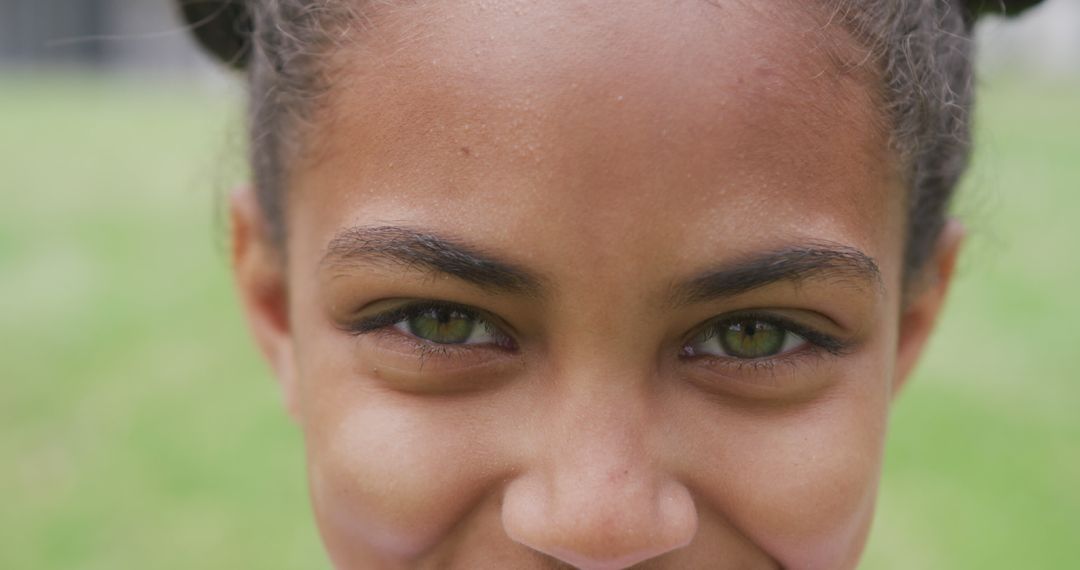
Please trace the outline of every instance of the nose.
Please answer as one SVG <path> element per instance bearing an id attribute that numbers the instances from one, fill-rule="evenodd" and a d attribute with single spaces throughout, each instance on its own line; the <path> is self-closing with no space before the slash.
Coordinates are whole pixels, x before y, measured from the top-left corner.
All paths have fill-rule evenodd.
<path id="1" fill-rule="evenodd" d="M 506 487 L 502 508 L 502 523 L 510 539 L 583 570 L 613 570 L 625 568 L 686 546 L 695 535 L 698 523 L 694 501 L 688 489 L 658 465 L 658 459 L 649 453 L 644 431 L 649 422 L 642 414 L 627 413 L 627 407 L 605 413 L 603 404 L 561 414 L 549 415 L 537 448 L 542 450 L 532 464 Z"/>

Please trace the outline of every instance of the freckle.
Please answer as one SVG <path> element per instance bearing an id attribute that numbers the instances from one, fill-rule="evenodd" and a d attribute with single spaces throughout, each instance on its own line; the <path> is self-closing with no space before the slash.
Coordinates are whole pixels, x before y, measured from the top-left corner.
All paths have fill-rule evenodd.
<path id="1" fill-rule="evenodd" d="M 462 154 L 467 157 L 471 156 L 472 155 L 471 150 L 467 147 L 461 147 L 460 149 Z"/>

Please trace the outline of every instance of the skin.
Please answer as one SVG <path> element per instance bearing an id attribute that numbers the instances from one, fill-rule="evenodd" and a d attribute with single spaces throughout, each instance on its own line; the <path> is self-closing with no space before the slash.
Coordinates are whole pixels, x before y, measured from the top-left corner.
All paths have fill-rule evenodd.
<path id="1" fill-rule="evenodd" d="M 906 290 L 903 285 L 903 187 L 888 149 L 872 74 L 844 72 L 842 61 L 863 59 L 857 45 L 808 6 L 778 2 L 559 1 L 526 3 L 449 0 L 378 7 L 367 15 L 370 26 L 330 56 L 335 82 L 311 119 L 289 179 L 286 250 L 271 245 L 251 187 L 238 190 L 232 200 L 235 275 L 254 335 L 280 381 L 288 409 L 305 434 L 312 503 L 329 554 L 337 568 L 853 568 L 872 519 L 889 406 L 920 352 L 944 298 L 962 233 L 951 221 L 931 262 Z M 836 354 L 807 345 L 764 359 L 687 356 L 684 348 L 711 319 L 747 310 L 780 316 L 843 341 Z M 475 307 L 514 341 L 511 348 L 489 344 L 435 348 L 392 326 L 358 335 L 345 329 L 405 299 L 435 299 Z M 527 274 L 524 282 L 483 285 L 415 256 L 417 235 Z M 754 282 L 781 251 L 805 262 L 804 272 L 752 286 L 730 287 L 733 267 Z M 684 284 L 718 269 L 729 281 L 719 296 L 691 298 Z M 809 251 L 858 252 L 873 266 L 826 262 Z"/>

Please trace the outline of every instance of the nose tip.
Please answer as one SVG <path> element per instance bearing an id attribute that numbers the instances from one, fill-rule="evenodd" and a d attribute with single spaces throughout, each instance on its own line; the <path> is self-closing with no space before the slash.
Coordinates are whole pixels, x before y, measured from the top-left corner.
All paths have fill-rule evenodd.
<path id="1" fill-rule="evenodd" d="M 689 545 L 697 529 L 697 512 L 692 498 L 686 487 L 673 480 L 651 483 L 646 479 L 632 480 L 621 470 L 618 475 L 603 477 L 603 484 L 595 485 L 586 480 L 546 482 L 538 478 L 518 479 L 507 488 L 502 511 L 504 529 L 510 538 L 537 551 L 584 570 L 619 570 Z"/>

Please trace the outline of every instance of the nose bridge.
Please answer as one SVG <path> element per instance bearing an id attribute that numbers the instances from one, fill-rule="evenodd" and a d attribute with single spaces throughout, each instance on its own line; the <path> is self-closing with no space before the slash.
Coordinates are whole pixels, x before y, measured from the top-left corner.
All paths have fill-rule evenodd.
<path id="1" fill-rule="evenodd" d="M 666 470 L 649 445 L 650 430 L 657 429 L 647 404 L 647 386 L 638 382 L 584 381 L 568 386 L 546 415 L 531 466 L 507 487 L 503 505 L 503 524 L 512 539 L 580 568 L 623 568 L 688 544 L 697 529 L 697 515 L 689 491 Z"/>
<path id="2" fill-rule="evenodd" d="M 611 348 L 598 343 L 589 345 L 593 350 L 567 354 L 551 380 L 554 394 L 544 407 L 545 417 L 542 433 L 537 434 L 544 452 L 538 454 L 550 479 L 557 483 L 565 478 L 594 486 L 596 492 L 625 492 L 626 485 L 613 486 L 601 483 L 616 480 L 628 483 L 650 478 L 657 469 L 659 460 L 650 441 L 654 431 L 662 428 L 656 411 L 655 384 L 650 377 L 652 370 L 644 358 L 619 358 Z"/>
<path id="3" fill-rule="evenodd" d="M 621 502 L 625 505 L 634 495 L 647 493 L 657 472 L 656 460 L 648 448 L 648 412 L 642 397 L 636 395 L 647 388 L 633 381 L 615 387 L 610 383 L 599 383 L 572 387 L 564 391 L 573 393 L 550 415 L 551 429 L 545 434 L 542 472 L 546 474 L 556 499 L 563 503 L 594 502 L 593 513 Z M 577 491 L 586 491 L 581 497 L 574 496 Z M 608 496 L 622 501 L 607 501 Z"/>

